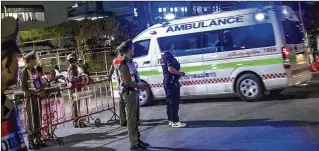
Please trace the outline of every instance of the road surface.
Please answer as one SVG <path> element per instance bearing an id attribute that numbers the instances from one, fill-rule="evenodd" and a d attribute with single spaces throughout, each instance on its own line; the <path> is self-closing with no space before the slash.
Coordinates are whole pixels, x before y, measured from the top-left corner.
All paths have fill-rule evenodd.
<path id="1" fill-rule="evenodd" d="M 150 107 L 141 108 L 141 113 L 142 125 L 140 126 L 141 134 L 141 138 L 152 145 L 148 150 L 189 151 L 319 151 L 319 80 L 314 79 L 311 84 L 287 89 L 281 95 L 275 96 L 269 96 L 258 102 L 244 102 L 236 98 L 213 99 L 184 101 L 180 106 L 180 119 L 186 122 L 189 126 L 185 128 L 172 128 L 168 127 L 166 119 L 165 106 L 163 102 Z M 64 137 L 64 146 L 58 146 L 52 143 L 49 148 L 40 149 L 46 151 L 85 151 L 89 150 L 104 151 L 129 151 L 129 142 L 126 130 L 125 128 L 120 128 L 118 124 L 114 123 L 103 125 L 99 128 L 94 128 L 90 127 L 81 129 L 72 128 L 70 122 L 58 130 L 56 134 Z M 111 116 L 111 112 L 104 112 L 97 116 L 101 118 L 102 122 L 106 122 Z"/>

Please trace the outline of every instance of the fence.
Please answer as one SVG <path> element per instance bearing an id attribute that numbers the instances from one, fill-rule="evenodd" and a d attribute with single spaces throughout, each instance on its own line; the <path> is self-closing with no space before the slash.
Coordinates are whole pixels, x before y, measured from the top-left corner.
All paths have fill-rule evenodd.
<path id="1" fill-rule="evenodd" d="M 90 75 L 101 75 L 104 74 L 105 76 L 108 70 L 108 67 L 111 63 L 113 59 L 110 54 L 111 51 L 102 51 L 100 52 L 93 52 L 84 54 L 84 63 L 88 63 L 90 66 L 90 71 L 91 69 Z"/>
<path id="2" fill-rule="evenodd" d="M 37 53 L 39 60 L 40 65 L 44 68 L 44 72 L 47 72 L 52 70 L 52 64 L 57 64 L 61 71 L 62 70 L 67 70 L 67 62 L 66 58 L 68 54 L 75 53 L 75 51 L 74 50 L 64 49 L 57 49 L 55 50 L 51 50 L 47 52 L 40 51 L 38 52 Z"/>
<path id="3" fill-rule="evenodd" d="M 86 123 L 91 123 L 92 119 L 94 121 L 94 125 L 98 128 L 101 124 L 101 120 L 98 118 L 93 118 L 92 115 L 106 111 L 110 111 L 112 113 L 112 117 L 105 123 L 116 120 L 117 117 L 115 107 L 114 95 L 110 89 L 112 89 L 112 83 L 105 80 L 104 81 L 100 81 L 81 86 L 81 88 L 77 90 L 72 90 L 68 88 L 51 87 L 44 90 L 45 94 L 45 97 L 41 98 L 35 96 L 31 97 L 25 97 L 24 92 L 15 92 L 7 95 L 12 99 L 18 109 L 19 114 L 21 122 L 22 130 L 24 134 L 28 133 L 32 133 L 41 131 L 41 136 L 44 141 L 50 141 L 48 140 L 56 141 L 59 145 L 63 144 L 63 138 L 60 138 L 55 135 L 55 131 L 59 128 L 64 126 L 64 124 L 71 121 L 75 124 L 75 121 L 81 127 Z M 72 114 L 72 109 L 71 109 L 73 101 L 79 102 L 80 106 L 77 106 L 78 116 L 77 121 Z M 40 114 L 41 126 L 35 127 L 35 120 L 39 119 L 29 115 L 34 115 L 35 112 Z M 30 102 L 27 107 L 27 101 L 31 101 Z M 32 125 L 31 129 L 27 127 Z M 38 101 L 41 103 L 34 103 Z M 37 107 L 40 110 L 36 110 Z"/>

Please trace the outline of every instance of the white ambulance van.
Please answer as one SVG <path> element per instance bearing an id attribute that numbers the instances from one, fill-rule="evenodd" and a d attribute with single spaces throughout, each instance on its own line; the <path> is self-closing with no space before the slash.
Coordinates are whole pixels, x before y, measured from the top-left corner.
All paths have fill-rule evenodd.
<path id="1" fill-rule="evenodd" d="M 246 9 L 223 12 L 168 21 L 166 23 L 154 25 L 143 32 L 133 39 L 135 50 L 134 62 L 138 69 L 141 79 L 150 87 L 145 91 L 140 93 L 139 97 L 141 106 L 145 106 L 153 102 L 153 100 L 165 98 L 163 83 L 163 75 L 160 60 L 164 51 L 163 47 L 166 42 L 171 41 L 174 43 L 174 54 L 181 65 L 181 71 L 185 72 L 186 76 L 180 79 L 181 87 L 181 99 L 204 97 L 208 98 L 214 95 L 226 95 L 235 94 L 243 100 L 248 101 L 256 101 L 262 98 L 265 94 L 274 93 L 279 93 L 286 88 L 311 81 L 312 75 L 307 64 L 306 45 L 303 31 L 297 16 L 290 7 L 284 6 L 266 6 L 268 7 Z"/>

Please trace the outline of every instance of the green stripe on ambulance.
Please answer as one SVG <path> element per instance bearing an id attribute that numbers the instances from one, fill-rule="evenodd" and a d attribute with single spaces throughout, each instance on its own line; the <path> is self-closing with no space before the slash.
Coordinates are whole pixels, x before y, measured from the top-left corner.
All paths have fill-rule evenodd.
<path id="1" fill-rule="evenodd" d="M 224 69 L 235 68 L 239 66 L 243 67 L 254 66 L 259 66 L 277 64 L 281 64 L 283 63 L 283 59 L 281 58 L 271 58 L 267 59 L 258 60 L 244 61 L 230 62 L 224 63 L 220 63 L 213 65 L 214 64 L 206 65 L 192 66 L 186 67 L 182 67 L 181 71 L 185 72 L 189 72 L 204 71 L 218 69 Z M 147 76 L 159 75 L 163 74 L 157 70 L 149 70 L 147 71 L 139 71 L 140 76 Z"/>

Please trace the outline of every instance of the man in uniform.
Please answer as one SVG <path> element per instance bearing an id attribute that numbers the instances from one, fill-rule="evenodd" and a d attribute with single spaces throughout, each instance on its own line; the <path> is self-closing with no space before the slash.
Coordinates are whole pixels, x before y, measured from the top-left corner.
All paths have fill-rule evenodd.
<path id="1" fill-rule="evenodd" d="M 67 84 L 69 89 L 70 87 L 70 94 L 73 95 L 77 89 L 77 92 L 81 91 L 81 80 L 80 75 L 78 71 L 77 64 L 77 58 L 75 54 L 70 54 L 67 56 L 67 60 L 69 63 L 70 64 L 67 70 Z M 79 125 L 78 124 L 80 109 L 80 101 L 77 101 L 73 100 L 72 107 L 72 112 L 74 120 L 73 123 L 73 125 L 76 129 Z M 73 97 L 70 99 L 74 99 Z M 85 124 L 84 126 L 86 126 Z"/>
<path id="2" fill-rule="evenodd" d="M 118 68 L 121 81 L 120 94 L 126 104 L 126 110 L 127 124 L 129 137 L 131 144 L 130 150 L 144 150 L 150 144 L 145 143 L 140 140 L 140 134 L 138 128 L 138 114 L 137 93 L 136 89 L 139 90 L 143 90 L 146 88 L 143 84 L 135 82 L 138 80 L 136 72 L 134 70 L 134 66 L 130 65 L 130 60 L 134 54 L 134 49 L 133 44 L 131 40 L 127 40 L 127 41 L 122 43 L 119 47 L 119 49 L 123 54 L 124 55 L 119 67 Z"/>
<path id="3" fill-rule="evenodd" d="M 119 89 L 121 84 L 121 80 L 119 76 L 119 71 L 117 70 L 119 66 L 121 61 L 122 61 L 124 56 L 123 55 L 120 51 L 121 51 L 119 46 L 117 49 L 118 53 L 118 57 L 114 59 L 111 65 L 111 67 L 109 71 L 109 75 L 108 73 L 107 78 L 110 82 L 111 81 L 111 77 L 115 71 L 116 76 L 117 80 L 118 91 Z M 126 116 L 125 107 L 125 103 L 122 97 L 120 95 L 119 102 L 119 108 L 120 120 L 120 124 L 122 127 L 127 126 Z M 135 66 L 133 68 L 137 79 L 137 83 L 141 82 L 141 80 L 138 73 L 137 69 L 134 64 L 133 61 L 133 59 L 130 59 L 129 63 L 131 66 Z M 139 100 L 139 96 L 137 93 L 137 101 L 138 111 L 137 109 L 138 115 L 138 124 L 140 119 L 139 120 L 140 115 Z"/>
<path id="4" fill-rule="evenodd" d="M 184 127 L 187 125 L 186 124 L 179 121 L 178 110 L 179 112 L 180 94 L 180 86 L 179 79 L 181 76 L 185 76 L 185 72 L 180 72 L 180 65 L 179 63 L 173 55 L 172 53 L 174 49 L 174 45 L 172 42 L 168 42 L 164 47 L 165 51 L 163 56 L 162 59 L 162 68 L 164 77 L 163 82 L 164 87 L 166 96 L 167 113 L 169 124 L 169 126 L 176 128 L 179 127 Z"/>
<path id="5" fill-rule="evenodd" d="M 44 147 L 47 145 L 40 140 L 41 136 L 41 123 L 42 111 L 41 98 L 44 97 L 44 88 L 41 82 L 41 78 L 38 73 L 35 67 L 37 63 L 37 59 L 35 53 L 35 51 L 32 51 L 24 57 L 24 58 L 26 62 L 26 67 L 22 70 L 21 77 L 21 89 L 24 93 L 25 91 L 25 96 L 29 98 L 26 99 L 26 107 L 28 118 L 28 129 L 30 132 L 28 137 L 29 141 L 29 149 L 33 150 L 35 149 L 39 149 L 40 147 Z"/>
<path id="6" fill-rule="evenodd" d="M 1 149 L 4 150 L 27 151 L 28 150 L 24 141 L 23 136 L 22 130 L 21 128 L 19 115 L 16 108 L 14 104 L 4 93 L 10 85 L 16 84 L 17 80 L 18 62 L 17 58 L 20 51 L 17 45 L 16 40 L 18 32 L 18 21 L 12 17 L 6 17 L 1 20 L 1 143 Z"/>

